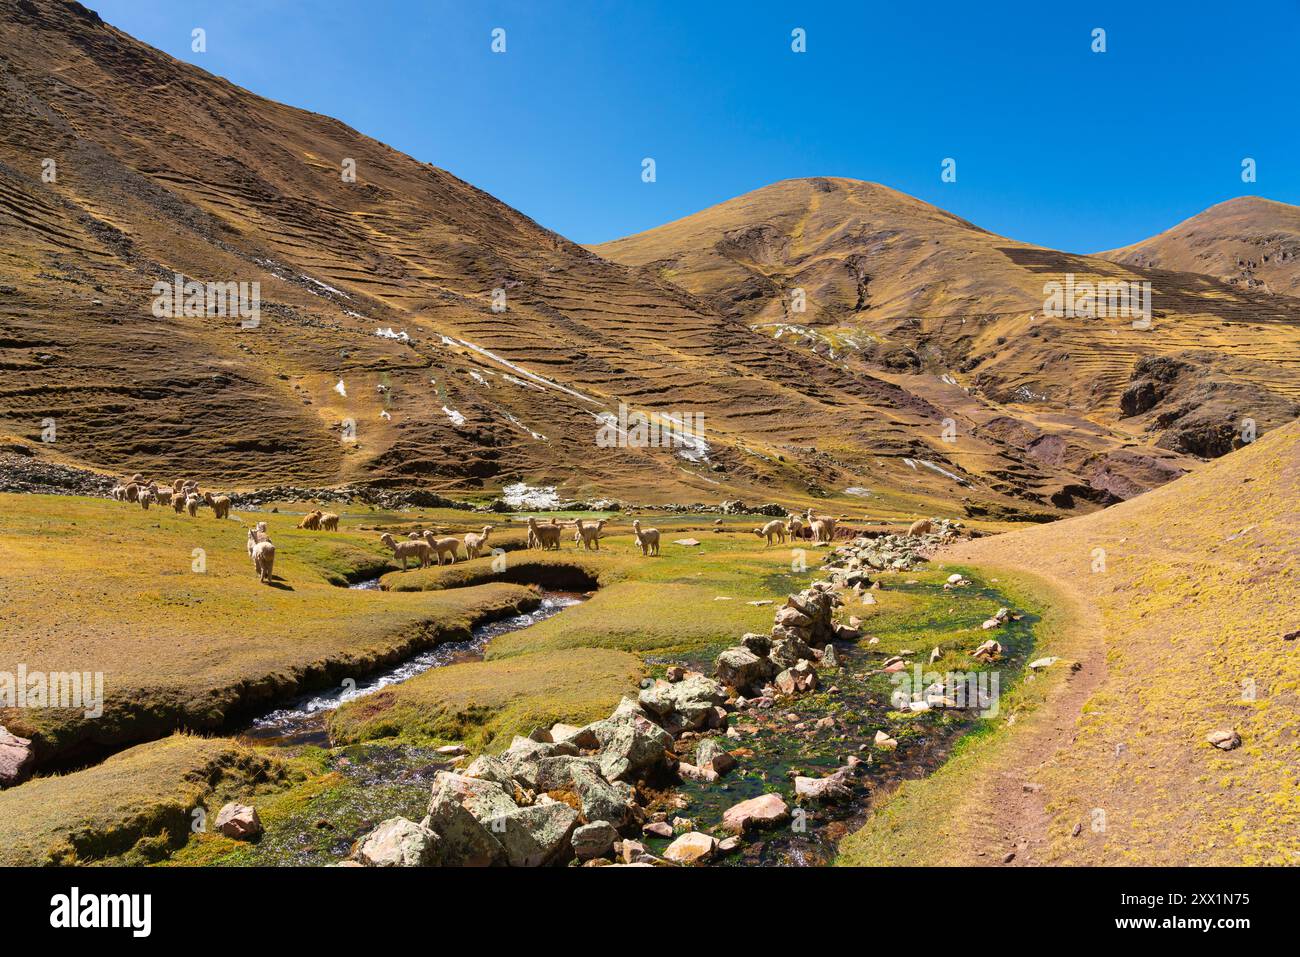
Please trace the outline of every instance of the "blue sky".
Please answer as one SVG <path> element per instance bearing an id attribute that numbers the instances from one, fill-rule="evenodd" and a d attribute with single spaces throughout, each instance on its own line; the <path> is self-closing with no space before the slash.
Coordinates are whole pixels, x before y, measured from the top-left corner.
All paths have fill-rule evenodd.
<path id="1" fill-rule="evenodd" d="M 156 47 L 272 99 L 333 116 L 401 150 L 450 171 L 578 242 L 599 242 L 652 227 L 780 179 L 828 174 L 877 181 L 932 202 L 997 233 L 1074 252 L 1090 252 L 1135 242 L 1225 199 L 1249 193 L 1300 204 L 1300 131 L 1293 71 L 1300 48 L 1300 2 L 1184 3 L 662 2 L 651 0 L 527 0 L 500 2 L 285 0 L 85 0 L 107 20 Z M 191 52 L 192 28 L 207 30 L 207 53 Z M 1242 158 L 1256 159 L 1258 182 L 1241 181 Z M 506 29 L 506 53 L 491 53 L 491 30 Z M 791 30 L 806 30 L 807 53 L 791 52 Z M 641 161 L 655 158 L 657 182 L 641 182 Z M 1106 53 L 1091 52 L 1093 28 L 1106 29 Z M 957 182 L 941 182 L 941 162 L 956 159 Z"/>

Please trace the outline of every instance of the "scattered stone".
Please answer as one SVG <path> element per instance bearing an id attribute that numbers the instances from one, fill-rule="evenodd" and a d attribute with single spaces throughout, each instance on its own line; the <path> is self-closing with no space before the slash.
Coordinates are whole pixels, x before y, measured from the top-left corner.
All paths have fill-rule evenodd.
<path id="1" fill-rule="evenodd" d="M 719 774 L 711 768 L 703 768 L 683 762 L 678 763 L 677 770 L 682 779 L 700 783 L 711 784 L 718 780 Z"/>
<path id="2" fill-rule="evenodd" d="M 1027 667 L 1032 670 L 1037 670 L 1049 667 L 1061 659 L 1057 656 L 1049 656 L 1030 662 Z"/>
<path id="3" fill-rule="evenodd" d="M 775 680 L 776 687 L 784 694 L 788 695 L 816 690 L 818 678 L 817 673 L 809 661 L 801 660 L 798 664 L 779 673 Z"/>
<path id="4" fill-rule="evenodd" d="M 975 651 L 971 653 L 972 657 L 988 661 L 994 660 L 1001 655 L 1003 649 L 1000 643 L 994 640 L 990 639 L 979 645 Z"/>
<path id="5" fill-rule="evenodd" d="M 874 743 L 876 747 L 882 750 L 894 750 L 898 745 L 898 741 L 883 731 L 877 731 L 874 739 Z"/>
<path id="6" fill-rule="evenodd" d="M 722 828 L 734 833 L 742 833 L 748 829 L 777 826 L 790 818 L 789 807 L 779 794 L 769 793 L 738 803 L 723 813 Z"/>
<path id="7" fill-rule="evenodd" d="M 365 866 L 376 867 L 420 867 L 437 865 L 439 855 L 439 836 L 428 828 L 402 817 L 394 817 L 381 823 L 358 843 L 355 853 L 356 861 Z"/>
<path id="8" fill-rule="evenodd" d="M 795 776 L 795 793 L 798 798 L 832 803 L 846 801 L 852 798 L 852 789 L 850 783 L 852 771 L 848 768 L 843 768 L 824 778 L 814 778 L 802 776 Z"/>
<path id="9" fill-rule="evenodd" d="M 672 837 L 674 832 L 672 826 L 666 822 L 660 821 L 648 823 L 643 827 L 643 833 L 663 838 L 668 838 Z"/>
<path id="10" fill-rule="evenodd" d="M 1210 733 L 1206 738 L 1207 742 L 1213 746 L 1225 751 L 1232 750 L 1240 746 L 1242 742 L 1240 735 L 1234 730 L 1221 730 Z"/>
<path id="11" fill-rule="evenodd" d="M 701 741 L 696 752 L 696 763 L 698 767 L 709 768 L 718 774 L 725 774 L 736 766 L 736 760 L 717 738 L 710 737 Z"/>
<path id="12" fill-rule="evenodd" d="M 840 664 L 839 658 L 834 645 L 828 643 L 825 648 L 819 663 L 826 668 L 838 668 Z"/>
<path id="13" fill-rule="evenodd" d="M 698 546 L 702 543 L 698 540 L 693 538 L 684 538 L 686 539 L 675 540 L 673 544 L 691 547 Z"/>
<path id="14" fill-rule="evenodd" d="M 1002 863 L 1006 864 L 1011 862 L 1016 856 L 1016 851 L 1011 851 L 1004 855 L 1002 859 Z"/>
<path id="15" fill-rule="evenodd" d="M 677 864 L 691 864 L 707 862 L 715 852 L 718 841 L 711 836 L 697 831 L 693 831 L 682 835 L 672 842 L 664 852 L 664 858 Z"/>
<path id="16" fill-rule="evenodd" d="M 505 851 L 507 864 L 517 867 L 537 867 L 556 862 L 572 850 L 571 838 L 578 820 L 578 811 L 559 800 L 520 808 L 488 823 L 491 829 L 498 838 Z"/>
<path id="17" fill-rule="evenodd" d="M 937 662 L 942 656 L 942 650 L 936 645 L 931 652 L 928 660 L 930 664 Z"/>
<path id="18" fill-rule="evenodd" d="M 459 744 L 453 744 L 439 747 L 435 749 L 437 753 L 444 756 L 452 757 L 465 754 L 466 750 L 464 746 Z M 539 740 L 535 738 L 532 740 Z"/>
<path id="19" fill-rule="evenodd" d="M 770 678 L 776 673 L 776 667 L 768 658 L 759 656 L 748 648 L 740 646 L 726 649 L 716 659 L 716 677 L 721 683 L 739 690 L 749 689 Z"/>
<path id="20" fill-rule="evenodd" d="M 225 836 L 239 840 L 254 841 L 264 832 L 255 807 L 232 802 L 226 804 L 220 809 L 215 824 L 215 830 Z"/>

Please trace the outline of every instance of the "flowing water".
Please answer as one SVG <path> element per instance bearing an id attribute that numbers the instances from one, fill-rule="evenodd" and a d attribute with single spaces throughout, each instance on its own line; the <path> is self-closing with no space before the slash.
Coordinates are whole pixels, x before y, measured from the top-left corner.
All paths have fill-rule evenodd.
<path id="1" fill-rule="evenodd" d="M 348 702 L 410 679 L 430 669 L 463 662 L 481 660 L 485 646 L 496 636 L 524 628 L 550 617 L 583 600 L 582 596 L 574 593 L 542 591 L 541 604 L 531 612 L 477 625 L 469 639 L 443 643 L 417 654 L 394 666 L 356 681 L 349 680 L 340 686 L 303 696 L 256 719 L 239 736 L 253 743 L 285 746 L 311 744 L 325 746 L 329 744 L 325 719 L 328 712 Z M 353 589 L 378 590 L 378 578 L 350 585 Z"/>

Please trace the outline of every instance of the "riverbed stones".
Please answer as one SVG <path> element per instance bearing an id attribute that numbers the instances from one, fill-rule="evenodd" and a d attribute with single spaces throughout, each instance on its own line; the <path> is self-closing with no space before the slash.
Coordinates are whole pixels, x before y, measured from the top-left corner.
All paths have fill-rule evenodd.
<path id="1" fill-rule="evenodd" d="M 489 866 L 505 862 L 505 852 L 500 842 L 465 805 L 465 798 L 474 794 L 474 805 L 495 817 L 514 809 L 515 805 L 498 786 L 501 800 L 485 797 L 486 792 L 467 787 L 464 782 L 472 780 L 450 772 L 439 772 L 435 777 L 428 817 L 422 823 L 436 832 L 441 840 L 440 851 L 443 864 L 453 866 Z"/>
<path id="2" fill-rule="evenodd" d="M 661 761 L 673 742 L 672 736 L 647 718 L 640 715 L 631 715 L 619 723 L 612 737 L 603 746 L 600 758 L 600 774 L 610 781 L 631 778 Z"/>
<path id="3" fill-rule="evenodd" d="M 836 803 L 850 800 L 852 796 L 851 779 L 851 769 L 842 768 L 827 777 L 818 778 L 795 776 L 795 792 L 797 797 L 804 800 L 813 800 L 828 803 Z"/>
<path id="4" fill-rule="evenodd" d="M 692 831 L 678 837 L 668 846 L 663 855 L 666 860 L 685 865 L 707 862 L 715 853 L 718 841 L 710 835 L 696 831 Z"/>
<path id="5" fill-rule="evenodd" d="M 709 768 L 718 774 L 724 774 L 736 766 L 736 760 L 718 739 L 710 737 L 703 739 L 697 747 L 696 754 L 696 765 L 702 768 Z"/>
<path id="6" fill-rule="evenodd" d="M 236 840 L 255 841 L 263 832 L 263 828 L 255 808 L 249 805 L 230 802 L 223 806 L 218 813 L 214 828 L 219 833 Z"/>
<path id="7" fill-rule="evenodd" d="M 881 750 L 894 750 L 898 745 L 898 741 L 882 730 L 878 730 L 874 738 L 874 743 L 875 747 Z"/>
<path id="8" fill-rule="evenodd" d="M 551 801 L 517 809 L 498 820 L 487 821 L 489 828 L 498 838 L 505 852 L 507 865 L 515 867 L 536 867 L 558 862 L 567 858 L 572 849 L 570 840 L 578 821 L 578 812 L 567 804 L 559 801 Z"/>
<path id="9" fill-rule="evenodd" d="M 788 668 L 777 675 L 775 681 L 777 689 L 783 694 L 790 695 L 808 692 L 816 689 L 818 681 L 817 673 L 810 662 L 806 660 L 801 660 L 792 667 Z"/>
<path id="10" fill-rule="evenodd" d="M 679 762 L 677 769 L 678 773 L 683 780 L 706 784 L 711 784 L 717 782 L 719 774 L 710 767 L 700 767 L 684 762 Z"/>
<path id="11" fill-rule="evenodd" d="M 716 660 L 716 676 L 718 681 L 727 686 L 743 691 L 756 687 L 774 675 L 777 669 L 773 662 L 766 657 L 761 657 L 746 647 L 738 646 L 723 650 Z"/>
<path id="12" fill-rule="evenodd" d="M 988 661 L 994 660 L 1001 655 L 1003 649 L 1000 643 L 993 639 L 989 639 L 979 645 L 970 655 L 977 659 Z"/>
<path id="13" fill-rule="evenodd" d="M 358 842 L 355 859 L 364 866 L 377 867 L 410 867 L 433 866 L 438 863 L 439 851 L 439 837 L 430 829 L 402 817 L 395 817 L 384 821 Z"/>
<path id="14" fill-rule="evenodd" d="M 0 789 L 22 783 L 30 774 L 34 763 L 30 739 L 16 736 L 0 725 Z"/>
<path id="15" fill-rule="evenodd" d="M 581 861 L 585 861 L 609 856 L 613 851 L 613 847 L 619 836 L 617 830 L 606 821 L 598 821 L 575 827 L 570 842 L 576 857 Z"/>
<path id="16" fill-rule="evenodd" d="M 736 804 L 723 813 L 722 828 L 734 833 L 742 833 L 750 829 L 773 827 L 785 822 L 790 816 L 789 807 L 779 794 L 769 793 Z"/>

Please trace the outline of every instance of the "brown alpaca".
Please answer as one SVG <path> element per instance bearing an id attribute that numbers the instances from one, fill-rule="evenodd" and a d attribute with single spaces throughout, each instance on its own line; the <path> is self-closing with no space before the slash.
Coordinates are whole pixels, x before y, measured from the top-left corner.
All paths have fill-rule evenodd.
<path id="1" fill-rule="evenodd" d="M 529 548 L 538 547 L 544 550 L 560 550 L 561 532 L 561 527 L 554 524 L 539 525 L 534 518 L 529 517 L 528 524 Z"/>
<path id="2" fill-rule="evenodd" d="M 204 502 L 212 508 L 217 519 L 225 519 L 228 517 L 231 505 L 231 499 L 227 496 L 215 496 L 209 492 L 205 492 L 202 497 Z"/>
<path id="3" fill-rule="evenodd" d="M 323 512 L 319 510 L 315 510 L 306 514 L 296 528 L 302 529 L 315 530 L 320 530 L 320 524 Z"/>
<path id="4" fill-rule="evenodd" d="M 430 562 L 433 550 L 432 546 L 425 540 L 397 542 L 390 534 L 384 532 L 381 536 L 381 541 L 393 550 L 395 557 L 400 558 L 402 562 L 403 571 L 407 570 L 407 563 L 409 558 L 414 557 L 418 558 L 420 568 L 426 567 Z"/>

